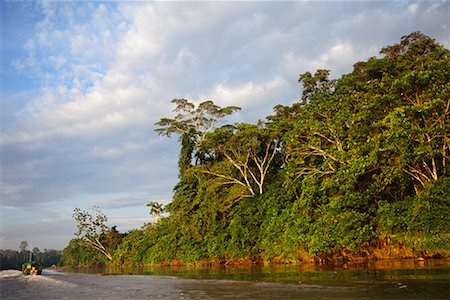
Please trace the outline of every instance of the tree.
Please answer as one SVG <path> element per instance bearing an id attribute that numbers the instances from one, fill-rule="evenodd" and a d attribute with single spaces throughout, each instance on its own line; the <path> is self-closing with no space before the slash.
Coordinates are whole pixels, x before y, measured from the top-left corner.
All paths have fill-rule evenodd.
<path id="1" fill-rule="evenodd" d="M 21 253 L 17 251 L 9 250 L 0 250 L 0 270 L 11 269 L 21 269 L 21 265 L 27 260 L 29 259 L 29 254 L 25 250 Z M 60 261 L 61 255 L 60 251 L 52 250 L 45 250 L 45 252 L 40 252 L 38 248 L 34 247 L 32 252 L 33 254 L 33 260 L 37 261 L 44 267 L 49 267 L 53 265 L 57 265 Z"/>
<path id="2" fill-rule="evenodd" d="M 179 213 L 182 208 L 186 209 L 185 205 L 193 206 L 189 204 L 195 196 L 198 185 L 198 181 L 189 170 L 191 169 L 193 158 L 196 157 L 196 164 L 200 164 L 204 163 L 207 156 L 203 147 L 202 147 L 205 140 L 218 123 L 225 117 L 241 109 L 236 106 L 229 106 L 222 108 L 211 101 L 205 101 L 197 105 L 185 99 L 173 99 L 171 102 L 176 105 L 174 111 L 176 114 L 174 118 L 163 118 L 154 125 L 160 126 L 154 130 L 161 135 L 170 136 L 174 134 L 180 134 L 181 148 L 178 163 L 180 180 L 174 189 L 175 193 L 173 201 L 166 208 L 172 213 Z"/>
<path id="3" fill-rule="evenodd" d="M 215 125 L 225 117 L 240 109 L 238 106 L 229 106 L 222 108 L 210 101 L 201 102 L 197 107 L 193 103 L 185 99 L 173 99 L 172 103 L 176 104 L 176 108 L 174 110 L 177 114 L 173 119 L 167 118 L 163 118 L 158 122 L 154 124 L 161 127 L 154 130 L 157 132 L 169 136 L 174 133 L 182 135 L 187 135 L 193 142 L 196 147 L 200 147 L 203 142 L 209 133 L 214 129 Z"/>
<path id="4" fill-rule="evenodd" d="M 100 210 L 97 206 L 92 208 L 92 213 L 86 211 L 79 208 L 75 208 L 74 212 L 73 217 L 77 223 L 78 232 L 75 234 L 82 242 L 86 247 L 92 248 L 98 251 L 104 255 L 108 260 L 112 260 L 112 256 L 105 246 L 101 241 L 101 237 L 108 232 L 108 227 L 106 226 L 107 218 Z"/>
<path id="5" fill-rule="evenodd" d="M 103 256 L 100 252 L 92 248 L 88 248 L 82 240 L 78 239 L 72 239 L 62 252 L 61 260 L 61 264 L 64 266 L 74 267 L 79 266 L 86 266 L 91 265 L 97 262 L 96 257 L 99 253 Z"/>
<path id="6" fill-rule="evenodd" d="M 201 172 L 211 175 L 222 181 L 222 184 L 228 184 L 239 185 L 245 188 L 247 192 L 243 197 L 253 197 L 258 194 L 263 194 L 265 186 L 272 162 L 277 154 L 279 138 L 270 131 L 262 126 L 247 124 L 239 124 L 235 127 L 227 127 L 216 129 L 210 136 L 207 142 L 207 147 L 214 153 L 216 153 L 216 160 L 212 160 L 201 169 Z"/>
<path id="7" fill-rule="evenodd" d="M 26 241 L 21 241 L 19 245 L 19 250 L 22 254 L 25 251 L 28 246 L 28 242 Z"/>
<path id="8" fill-rule="evenodd" d="M 28 246 L 28 242 L 26 241 L 21 241 L 19 245 L 19 250 L 21 254 L 25 254 L 26 251 Z"/>
<path id="9" fill-rule="evenodd" d="M 299 227 L 306 231 L 302 238 L 311 253 L 329 252 L 339 247 L 350 248 L 372 242 L 375 236 L 394 237 L 401 243 L 416 244 L 420 242 L 434 248 L 448 240 L 448 230 L 443 230 L 448 214 L 438 195 L 448 200 L 447 190 L 442 187 L 449 175 L 450 85 L 450 52 L 422 33 L 413 33 L 402 38 L 400 43 L 383 49 L 381 58 L 372 57 L 368 61 L 355 63 L 353 72 L 333 81 L 327 79 L 328 72 L 320 70 L 313 75 L 309 72 L 299 75 L 303 88 L 302 100 L 290 107 L 276 106 L 276 116 L 269 117 L 271 128 L 281 134 L 281 143 L 286 159 L 283 169 L 285 176 L 284 188 L 290 188 L 297 196 L 296 205 Z M 298 236 L 298 231 L 291 234 Z"/>
<path id="10" fill-rule="evenodd" d="M 301 101 L 306 104 L 310 99 L 311 96 L 315 95 L 319 92 L 330 92 L 333 84 L 333 82 L 328 79 L 329 74 L 329 70 L 318 69 L 313 76 L 309 71 L 299 75 L 299 79 L 298 80 L 303 86 Z"/>
<path id="11" fill-rule="evenodd" d="M 114 261 L 123 265 L 139 265 L 143 264 L 146 252 L 152 245 L 156 239 L 152 238 L 150 230 L 154 228 L 152 225 L 147 225 L 140 229 L 134 229 L 128 232 L 122 240 L 120 244 L 117 248 L 114 253 Z"/>
<path id="12" fill-rule="evenodd" d="M 302 105 L 293 105 L 291 109 L 281 106 L 276 107 L 276 116 L 268 118 L 272 121 L 271 127 L 280 131 L 284 130 L 283 143 L 286 153 L 286 164 L 285 173 L 291 181 L 303 180 L 311 176 L 316 177 L 329 176 L 337 171 L 340 165 L 347 163 L 347 156 L 349 136 L 349 130 L 353 121 L 354 114 L 348 102 L 348 96 L 340 97 L 335 91 L 336 81 L 332 81 L 327 78 L 329 71 L 325 70 L 318 70 L 313 77 L 309 72 L 301 74 L 299 82 L 303 85 Z"/>
<path id="13" fill-rule="evenodd" d="M 99 240 L 110 254 L 115 247 L 114 260 L 120 263 L 159 263 L 209 261 L 227 264 L 237 259 L 270 262 L 338 259 L 346 260 L 354 257 L 385 258 L 396 254 L 427 257 L 449 255 L 450 191 L 450 81 L 450 51 L 421 33 L 411 33 L 397 44 L 383 48 L 381 55 L 355 64 L 352 72 L 334 80 L 328 79 L 329 71 L 321 70 L 300 74 L 301 98 L 290 106 L 275 106 L 275 116 L 269 116 L 267 123 L 219 126 L 220 119 L 238 108 L 232 107 L 224 111 L 210 101 L 196 105 L 184 99 L 174 99 L 176 117 L 161 119 L 157 132 L 170 136 L 175 133 L 180 136 L 181 148 L 178 163 L 180 173 L 172 201 L 165 207 L 155 201 L 148 204 L 152 215 L 158 217 L 166 207 L 171 214 L 139 230 L 131 231 L 124 238 L 115 229 L 99 231 Z M 77 264 L 99 260 L 100 252 L 91 248 L 80 249 L 80 242 L 73 240 L 65 253 Z"/>
<path id="14" fill-rule="evenodd" d="M 417 194 L 425 187 L 445 175 L 449 173 L 450 127 L 450 51 L 437 44 L 434 40 L 418 32 L 402 37 L 401 43 L 393 46 L 384 48 L 382 52 L 395 61 L 402 72 L 392 83 L 390 90 L 397 100 L 398 106 L 384 118 L 382 124 L 387 147 L 396 156 L 401 158 L 402 164 L 402 170 L 410 176 L 414 182 L 414 188 Z"/>
<path id="15" fill-rule="evenodd" d="M 164 211 L 164 205 L 160 203 L 153 201 L 149 202 L 147 205 L 149 208 L 150 206 L 150 215 L 157 218 L 158 221 L 161 215 Z"/>
<path id="16" fill-rule="evenodd" d="M 155 129 L 155 131 L 163 135 L 170 136 L 175 133 L 181 135 L 182 148 L 179 162 L 180 176 L 189 167 L 194 156 L 196 156 L 199 163 L 203 162 L 204 154 L 199 150 L 207 136 L 224 117 L 240 109 L 238 106 L 229 106 L 222 108 L 211 101 L 207 101 L 200 103 L 197 107 L 191 102 L 185 99 L 173 99 L 172 103 L 177 104 L 174 110 L 177 114 L 173 119 L 167 118 L 163 118 L 155 124 L 161 127 Z"/>

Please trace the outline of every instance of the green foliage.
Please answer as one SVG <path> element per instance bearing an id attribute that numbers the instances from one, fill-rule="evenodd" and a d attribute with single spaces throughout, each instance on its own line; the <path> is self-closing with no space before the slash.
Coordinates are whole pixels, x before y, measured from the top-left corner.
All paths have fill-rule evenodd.
<path id="1" fill-rule="evenodd" d="M 72 239 L 67 247 L 63 251 L 61 262 L 62 265 L 71 267 L 82 266 L 94 265 L 104 263 L 103 257 L 99 255 L 99 253 L 93 249 L 85 247 L 80 239 Z"/>
<path id="2" fill-rule="evenodd" d="M 235 106 L 230 106 L 222 108 L 218 106 L 211 101 L 207 101 L 200 103 L 197 107 L 191 102 L 185 99 L 173 99 L 172 102 L 177 107 L 173 110 L 178 114 L 173 118 L 163 118 L 154 125 L 161 126 L 154 130 L 160 134 L 170 136 L 175 133 L 188 136 L 190 137 L 196 147 L 200 147 L 202 143 L 210 131 L 214 129 L 215 125 L 226 116 L 231 114 L 236 111 L 240 110 L 240 108 Z"/>
<path id="3" fill-rule="evenodd" d="M 400 202 L 390 203 L 384 202 L 380 204 L 378 217 L 380 226 L 378 227 L 383 234 L 392 237 L 398 241 L 403 242 L 413 249 L 417 249 L 421 251 L 444 250 L 448 250 L 450 242 L 450 235 L 448 227 L 450 220 L 449 212 L 450 210 L 450 178 L 446 177 L 438 180 L 435 184 L 422 191 L 417 196 L 408 198 Z"/>
<path id="4" fill-rule="evenodd" d="M 150 236 L 149 232 L 153 229 L 148 225 L 142 229 L 135 229 L 128 232 L 122 240 L 120 244 L 116 249 L 114 253 L 113 259 L 116 264 L 125 265 L 139 265 L 143 263 L 145 256 L 146 251 L 153 245 L 152 241 L 150 240 Z"/>
<path id="5" fill-rule="evenodd" d="M 450 121 L 450 51 L 423 34 L 415 32 L 402 38 L 400 43 L 384 48 L 380 56 L 356 63 L 352 72 L 334 80 L 328 78 L 329 70 L 318 70 L 314 74 L 307 72 L 298 76 L 302 87 L 301 99 L 290 106 L 276 106 L 274 116 L 268 116 L 265 123 L 216 126 L 220 120 L 238 109 L 234 107 L 220 108 L 210 100 L 196 105 L 184 99 L 174 99 L 176 117 L 160 119 L 157 132 L 169 135 L 180 134 L 179 181 L 175 187 L 172 202 L 166 206 L 168 215 L 141 230 L 132 231 L 118 243 L 113 259 L 119 264 L 162 263 L 210 261 L 225 264 L 243 259 L 291 262 L 301 260 L 307 255 L 317 258 L 344 257 L 349 253 L 375 255 L 372 250 L 386 241 L 390 243 L 387 247 L 406 247 L 418 255 L 450 255 L 450 175 Z M 149 203 L 156 213 L 162 208 L 155 203 Z M 69 250 L 78 246 L 71 242 Z"/>
<path id="6" fill-rule="evenodd" d="M 91 212 L 75 208 L 73 217 L 77 223 L 77 233 L 75 234 L 79 239 L 84 247 L 94 249 L 103 255 L 107 259 L 111 261 L 113 258 L 111 253 L 115 250 L 122 240 L 122 235 L 117 231 L 116 226 L 109 228 L 106 226 L 107 218 L 100 210 L 98 207 L 93 207 Z"/>
<path id="7" fill-rule="evenodd" d="M 23 251 L 18 252 L 13 250 L 0 250 L 0 270 L 15 269 L 20 270 L 23 263 L 28 262 L 30 257 L 30 253 L 23 248 Z M 38 248 L 34 247 L 32 253 L 32 259 L 40 264 L 44 267 L 50 267 L 54 265 L 59 265 L 63 251 L 59 251 L 51 249 L 45 249 L 42 253 Z M 22 248 L 20 245 L 19 247 L 21 250 Z"/>

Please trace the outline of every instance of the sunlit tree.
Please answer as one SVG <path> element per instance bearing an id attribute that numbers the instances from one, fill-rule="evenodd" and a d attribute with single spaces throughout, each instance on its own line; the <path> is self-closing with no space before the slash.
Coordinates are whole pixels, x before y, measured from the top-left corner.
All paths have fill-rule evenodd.
<path id="1" fill-rule="evenodd" d="M 112 256 L 105 246 L 101 241 L 101 237 L 107 233 L 109 229 L 106 225 L 107 219 L 106 215 L 104 215 L 98 207 L 93 207 L 91 212 L 79 209 L 75 207 L 73 217 L 77 223 L 77 227 L 78 231 L 75 235 L 79 238 L 86 247 L 92 248 L 98 251 L 104 255 L 108 260 L 112 260 Z"/>

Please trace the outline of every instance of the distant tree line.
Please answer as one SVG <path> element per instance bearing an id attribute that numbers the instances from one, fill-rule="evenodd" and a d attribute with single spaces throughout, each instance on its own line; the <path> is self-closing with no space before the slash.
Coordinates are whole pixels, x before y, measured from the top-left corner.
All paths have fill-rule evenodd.
<path id="1" fill-rule="evenodd" d="M 40 263 L 44 267 L 50 267 L 54 265 L 56 266 L 59 265 L 62 254 L 63 251 L 50 249 L 46 249 L 42 252 L 35 246 L 31 251 L 31 255 L 30 254 L 30 250 L 27 250 L 28 244 L 26 241 L 22 241 L 19 246 L 19 251 L 11 250 L 6 250 L 0 249 L 0 270 L 15 269 L 20 270 L 23 263 L 28 262 L 31 256 L 33 260 Z"/>
<path id="2" fill-rule="evenodd" d="M 281 263 L 361 258 L 439 257 L 450 255 L 450 51 L 418 31 L 402 38 L 400 43 L 382 48 L 381 55 L 355 64 L 352 72 L 334 80 L 329 79 L 329 70 L 302 73 L 298 78 L 302 88 L 299 100 L 290 106 L 277 105 L 274 114 L 255 124 L 244 123 L 224 125 L 222 119 L 240 109 L 233 106 L 221 108 L 209 100 L 197 105 L 185 99 L 173 99 L 175 116 L 158 121 L 156 131 L 167 136 L 178 135 L 181 146 L 178 161 L 179 177 L 171 203 L 164 207 L 154 202 L 149 204 L 151 211 L 159 216 L 158 221 L 123 234 L 105 227 L 92 235 L 85 231 L 64 250 L 63 263 L 70 265 L 113 262 L 119 264 L 229 263 L 256 262 Z M 102 245 L 100 249 L 92 243 L 96 240 Z"/>

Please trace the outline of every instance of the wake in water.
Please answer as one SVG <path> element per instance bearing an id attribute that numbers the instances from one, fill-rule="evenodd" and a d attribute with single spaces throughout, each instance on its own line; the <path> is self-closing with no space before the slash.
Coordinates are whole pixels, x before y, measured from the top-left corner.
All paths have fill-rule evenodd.
<path id="1" fill-rule="evenodd" d="M 0 272 L 0 279 L 16 278 L 25 282 L 31 283 L 32 282 L 37 284 L 54 285 L 74 285 L 66 281 L 61 280 L 57 279 L 51 276 L 56 276 L 61 273 L 53 271 L 47 270 L 43 271 L 42 275 L 23 275 L 21 271 L 15 270 L 4 270 Z"/>
<path id="2" fill-rule="evenodd" d="M 31 298 L 54 299 L 62 298 L 67 299 L 67 297 L 61 295 L 61 291 L 68 290 L 76 290 L 77 284 L 58 279 L 53 276 L 57 273 L 50 271 L 45 271 L 40 275 L 23 275 L 21 271 L 15 270 L 5 270 L 0 272 L 0 281 L 1 299 L 27 299 Z"/>
<path id="3" fill-rule="evenodd" d="M 0 279 L 15 277 L 19 277 L 22 276 L 22 272 L 17 270 L 3 270 L 5 271 L 0 271 Z"/>

